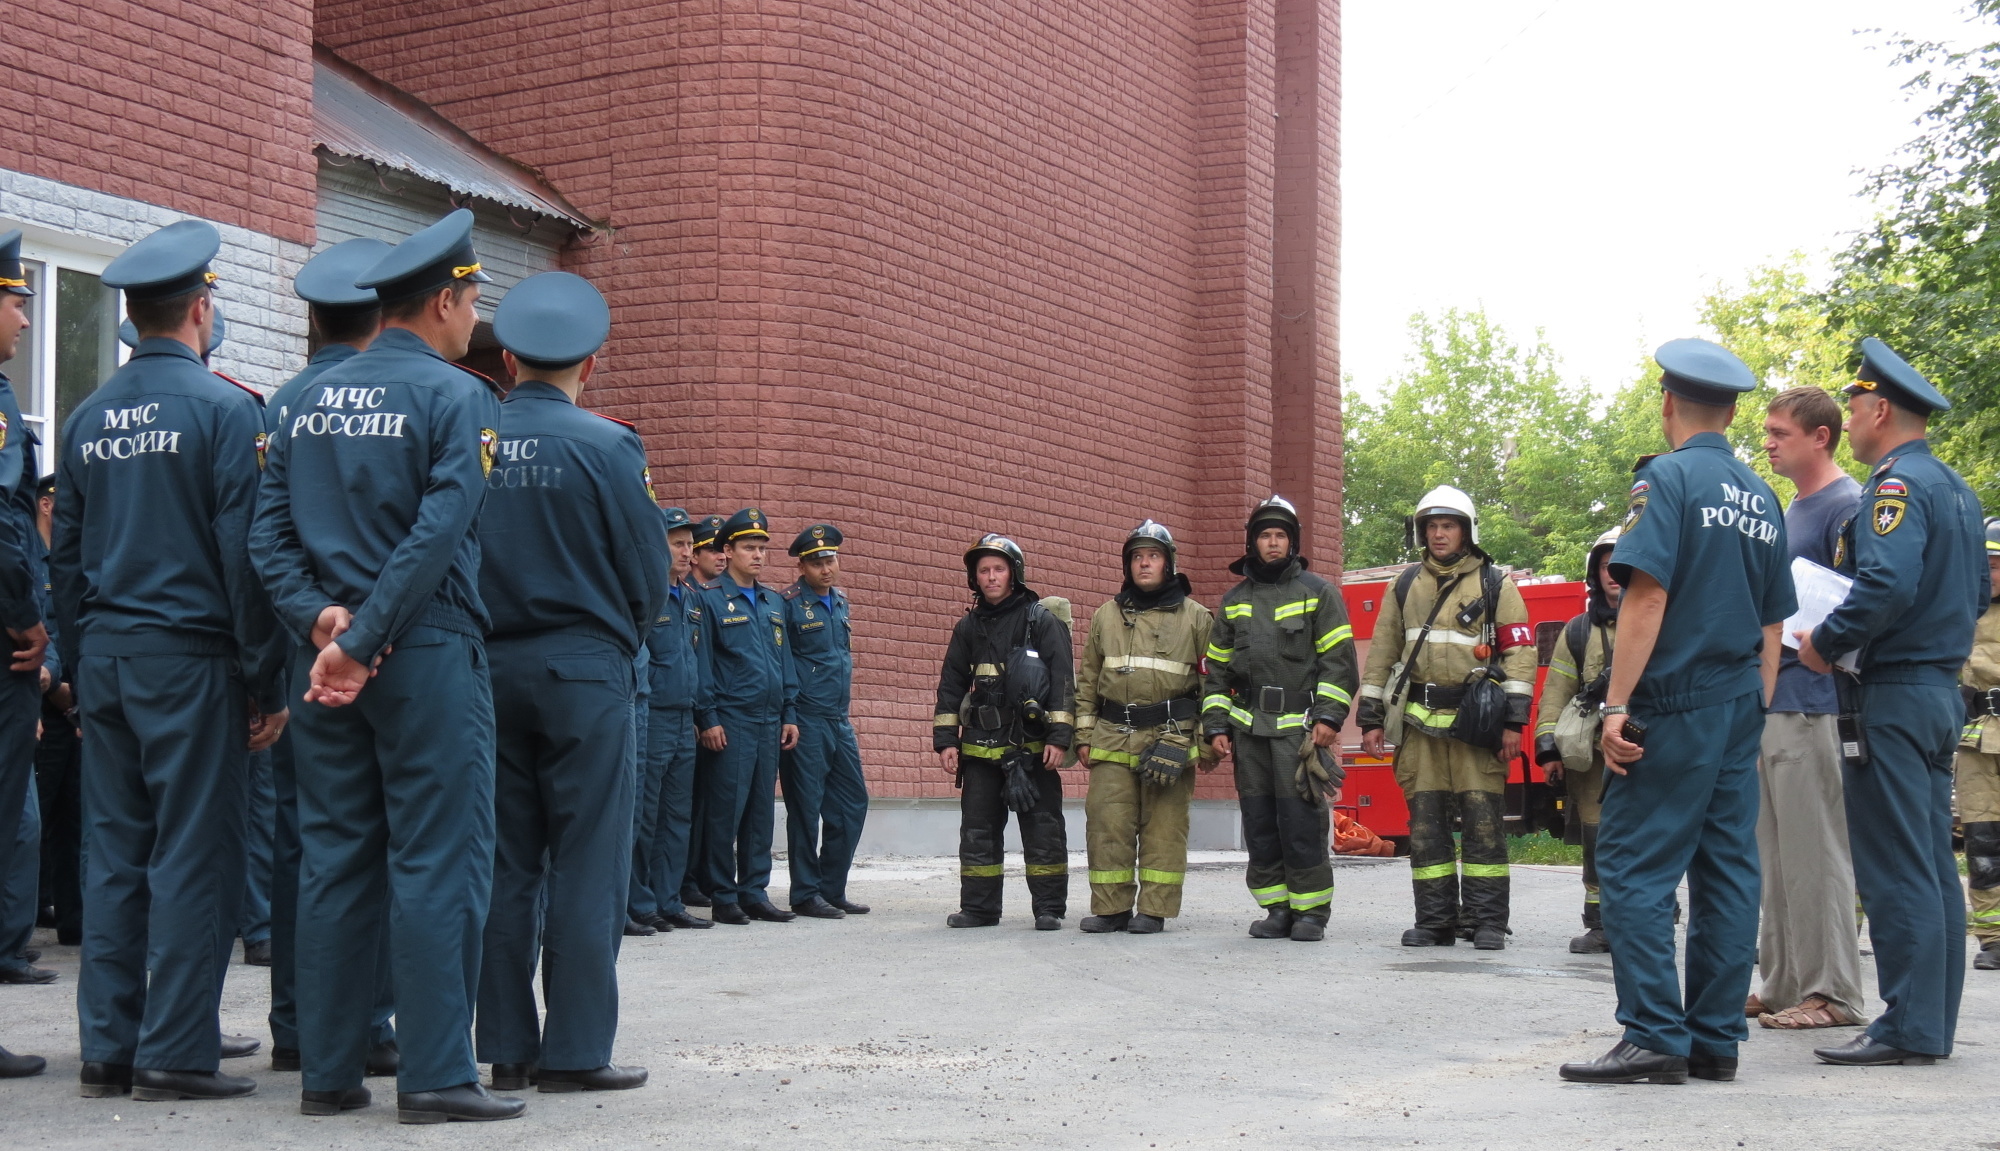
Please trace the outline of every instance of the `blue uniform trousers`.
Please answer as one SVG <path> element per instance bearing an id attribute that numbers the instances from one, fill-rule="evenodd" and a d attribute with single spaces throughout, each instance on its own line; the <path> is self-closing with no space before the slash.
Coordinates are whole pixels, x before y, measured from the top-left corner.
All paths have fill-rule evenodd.
<path id="1" fill-rule="evenodd" d="M 654 838 L 656 834 L 663 764 L 651 755 L 650 727 L 652 720 L 646 698 L 642 696 L 632 702 L 634 796 L 629 889 L 627 911 L 630 918 L 644 923 L 662 911 L 662 893 L 657 890 L 652 866 Z M 636 674 L 646 674 L 641 668 Z"/>
<path id="2" fill-rule="evenodd" d="M 292 733 L 289 726 L 269 750 L 275 815 L 272 842 L 272 878 L 270 912 L 272 950 L 270 1026 L 273 1047 L 297 1051 L 299 1044 L 296 992 L 296 939 L 301 849 L 299 831 L 295 752 Z M 380 1044 L 396 1039 L 391 1017 L 394 1011 L 386 904 L 376 963 L 377 990 L 372 1016 L 371 1043 Z M 303 695 L 303 686 L 289 698 L 296 700 Z"/>
<path id="3" fill-rule="evenodd" d="M 1743 1009 L 1756 956 L 1760 882 L 1755 830 L 1760 794 L 1756 767 L 1764 716 L 1757 693 L 1690 711 L 1650 714 L 1634 711 L 1649 727 L 1645 755 L 1623 775 L 1610 775 L 1603 805 L 1596 854 L 1604 929 L 1612 949 L 1619 1021 L 1626 1027 L 1625 1040 L 1650 1051 L 1685 1056 L 1692 1051 L 1733 1058 L 1747 1033 Z M 1689 887 L 1685 997 L 1677 980 L 1674 927 L 1676 889 L 1684 874 Z"/>
<path id="4" fill-rule="evenodd" d="M 653 708 L 649 717 L 647 735 L 649 761 L 654 762 L 659 781 L 652 838 L 649 845 L 648 871 L 659 914 L 668 915 L 685 913 L 683 893 L 689 871 L 691 831 L 694 814 L 695 768 L 698 747 L 692 711 L 686 708 Z"/>
<path id="5" fill-rule="evenodd" d="M 867 814 L 868 798 L 855 733 L 847 718 L 800 714 L 798 744 L 781 758 L 781 776 L 787 816 L 787 836 L 791 902 L 796 905 L 816 897 L 845 901 L 847 879 Z"/>
<path id="6" fill-rule="evenodd" d="M 246 885 L 239 913 L 238 933 L 246 944 L 270 939 L 272 930 L 271 917 L 275 808 L 276 801 L 270 750 L 250 754 L 246 822 Z"/>
<path id="7" fill-rule="evenodd" d="M 219 1064 L 218 1006 L 245 880 L 244 826 L 247 783 L 247 696 L 232 658 L 199 655 L 85 656 L 75 678 L 84 731 L 82 788 L 86 863 L 83 947 L 77 995 L 82 1059 L 159 1070 L 215 1071 Z"/>
<path id="8" fill-rule="evenodd" d="M 379 982 L 377 968 L 386 905 L 401 1057 L 399 1091 L 423 1092 L 477 1081 L 471 1030 L 493 861 L 493 710 L 484 642 L 475 636 L 419 625 L 402 636 L 353 704 L 339 708 L 293 703 L 301 848 L 296 973 L 303 1088 L 341 1091 L 362 1084 Z M 310 668 L 313 652 L 299 654 L 299 676 Z"/>
<path id="9" fill-rule="evenodd" d="M 780 716 L 722 709 L 717 712 L 727 740 L 727 746 L 714 757 L 708 807 L 704 814 L 704 870 L 711 897 L 716 904 L 765 901 L 772 863 L 775 791 L 782 726 Z"/>
<path id="10" fill-rule="evenodd" d="M 626 917 L 633 817 L 632 716 L 633 669 L 630 658 L 605 640 L 554 634 L 492 641 L 498 761 L 494 799 L 496 839 L 492 906 L 486 923 L 484 968 L 480 971 L 477 1033 L 480 1062 L 531 1063 L 553 1070 L 590 1070 L 610 1064 L 619 1005 L 616 965 Z M 543 968 L 547 1023 L 538 1026 L 533 984 L 538 958 Z"/>
<path id="11" fill-rule="evenodd" d="M 30 772 L 28 792 L 15 840 L 13 860 L 7 873 L 0 877 L 0 964 L 18 962 L 19 952 L 29 944 L 37 917 L 41 872 L 42 819 L 36 781 Z"/>
<path id="12" fill-rule="evenodd" d="M 1965 971 L 1966 907 L 1951 843 L 1953 758 L 1965 711 L 1955 688 L 1874 681 L 1861 686 L 1861 718 L 1870 756 L 1867 766 L 1843 770 L 1855 879 L 1869 924 L 1884 1010 L 1867 1031 L 1871 1037 L 1888 1046 L 1938 1057 L 1951 1054 Z"/>
<path id="13" fill-rule="evenodd" d="M 682 886 L 682 903 L 710 897 L 706 862 L 707 811 L 714 802 L 726 801 L 726 788 L 720 789 L 723 794 L 718 794 L 719 782 L 715 768 L 719 754 L 700 745 L 698 739 L 695 747 L 692 786 L 693 798 L 691 806 L 687 860 Z M 697 723 L 697 738 L 700 730 Z"/>
<path id="14" fill-rule="evenodd" d="M 36 754 L 35 725 L 40 715 L 39 673 L 14 673 L 0 670 L 0 883 L 8 883 L 17 871 L 24 870 L 35 877 L 30 891 L 38 890 L 40 866 L 40 810 L 37 804 L 33 849 L 22 855 L 26 828 L 22 826 L 32 790 Z M 32 933 L 37 895 L 30 893 L 25 935 L 17 931 L 20 925 L 9 919 L 0 919 L 0 966 L 21 965 L 17 953 Z"/>

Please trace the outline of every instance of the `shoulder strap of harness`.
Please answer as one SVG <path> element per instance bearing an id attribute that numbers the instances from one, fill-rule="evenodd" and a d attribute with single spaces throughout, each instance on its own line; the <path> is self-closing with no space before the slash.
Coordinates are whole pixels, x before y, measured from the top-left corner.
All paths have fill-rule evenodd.
<path id="1" fill-rule="evenodd" d="M 1406 608 L 1408 595 L 1418 575 L 1422 569 L 1421 562 L 1407 567 L 1400 573 L 1395 582 L 1394 592 L 1400 610 Z"/>
<path id="2" fill-rule="evenodd" d="M 1580 677 L 1583 669 L 1589 631 L 1591 626 L 1589 613 L 1586 611 L 1571 618 L 1566 624 L 1564 630 L 1564 641 Z"/>

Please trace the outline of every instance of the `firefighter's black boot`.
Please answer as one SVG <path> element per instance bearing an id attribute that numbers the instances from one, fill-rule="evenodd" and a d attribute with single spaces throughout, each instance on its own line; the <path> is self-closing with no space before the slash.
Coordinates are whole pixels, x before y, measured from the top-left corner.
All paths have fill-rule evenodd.
<path id="1" fill-rule="evenodd" d="M 1450 824 L 1452 794 L 1441 791 L 1424 791 L 1409 795 L 1411 870 L 1415 908 L 1415 926 L 1401 937 L 1403 946 L 1451 946 L 1456 942 L 1459 917 L 1459 878 Z"/>
<path id="2" fill-rule="evenodd" d="M 1294 941 L 1316 942 L 1324 939 L 1325 928 L 1328 920 L 1328 907 L 1321 907 L 1294 913 L 1290 931 L 1290 938 Z"/>
<path id="3" fill-rule="evenodd" d="M 1289 905 L 1279 904 L 1269 908 L 1266 918 L 1252 924 L 1249 930 L 1250 937 L 1262 939 L 1283 939 L 1291 937 L 1294 917 Z"/>
<path id="4" fill-rule="evenodd" d="M 1462 896 L 1461 923 L 1472 927 L 1474 947 L 1484 950 L 1502 950 L 1509 930 L 1510 882 L 1504 819 L 1504 796 L 1476 790 L 1456 795 L 1460 815 L 1462 870 Z"/>
<path id="5" fill-rule="evenodd" d="M 1581 824 L 1580 828 L 1583 851 L 1583 880 L 1586 891 L 1582 920 L 1585 932 L 1570 941 L 1569 952 L 1576 954 L 1604 954 L 1609 952 L 1608 940 L 1603 932 L 1600 897 L 1596 868 L 1596 845 L 1598 826 L 1594 824 Z"/>

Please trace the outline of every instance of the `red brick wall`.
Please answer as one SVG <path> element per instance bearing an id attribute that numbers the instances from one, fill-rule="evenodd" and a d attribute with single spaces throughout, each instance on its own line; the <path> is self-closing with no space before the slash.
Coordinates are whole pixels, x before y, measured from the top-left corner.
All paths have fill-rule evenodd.
<path id="1" fill-rule="evenodd" d="M 928 754 L 937 657 L 967 598 L 959 555 L 984 530 L 1006 531 L 1025 547 L 1035 588 L 1075 599 L 1079 624 L 1118 586 L 1118 542 L 1148 515 L 1174 527 L 1198 594 L 1211 603 L 1229 586 L 1245 512 L 1272 489 L 1274 454 L 1305 458 L 1292 477 L 1318 490 L 1310 552 L 1323 573 L 1338 567 L 1338 372 L 1334 342 L 1335 1 L 1318 0 L 1287 16 L 1246 0 L 996 0 L 992 3 L 526 0 L 455 4 L 325 0 L 316 34 L 345 57 L 425 99 L 490 146 L 537 167 L 569 198 L 613 229 L 567 257 L 611 296 L 615 330 L 593 392 L 596 404 L 639 423 L 653 452 L 657 487 L 699 513 L 760 504 L 786 535 L 816 518 L 840 523 L 857 624 L 856 722 L 876 795 L 951 794 Z M 1275 229 L 1313 250 L 1291 264 L 1288 334 L 1292 371 L 1274 387 Z M 1281 123 L 1294 169 L 1317 165 L 1318 184 L 1275 217 Z M 1277 113 L 1280 70 L 1306 67 L 1309 111 L 1285 125 Z M 1294 426 L 1274 453 L 1282 391 Z M 790 560 L 778 557 L 770 582 L 789 582 Z M 1214 776 L 1201 794 L 1229 795 L 1226 777 Z"/>
<path id="2" fill-rule="evenodd" d="M 315 169 L 311 140 L 310 0 L 213 0 L 197 3 L 180 0 L 31 0 L 7 4 L 0 18 L 0 167 L 164 206 L 301 243 L 313 241 Z"/>

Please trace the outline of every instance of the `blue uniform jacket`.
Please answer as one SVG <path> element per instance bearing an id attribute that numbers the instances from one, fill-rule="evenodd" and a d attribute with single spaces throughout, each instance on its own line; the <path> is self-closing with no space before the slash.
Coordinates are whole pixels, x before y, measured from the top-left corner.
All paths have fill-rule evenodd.
<path id="1" fill-rule="evenodd" d="M 412 626 L 423 624 L 480 637 L 488 630 L 488 616 L 478 594 L 479 544 L 473 528 L 483 501 L 499 423 L 499 401 L 492 382 L 446 361 L 415 333 L 393 327 L 382 332 L 368 349 L 328 368 L 287 408 L 286 421 L 269 439 L 261 498 L 251 536 L 251 550 L 282 621 L 303 644 L 324 607 L 341 604 L 355 613 L 350 629 L 336 641 L 351 658 L 367 664 Z"/>
<path id="2" fill-rule="evenodd" d="M 75 669 L 79 655 L 114 656 L 201 654 L 235 657 L 251 694 L 267 713 L 287 706 L 281 684 L 283 649 L 246 545 L 257 497 L 257 442 L 264 419 L 255 395 L 212 374 L 189 347 L 169 338 L 142 339 L 130 360 L 72 413 L 63 429 L 50 567 L 64 666 Z"/>
<path id="3" fill-rule="evenodd" d="M 491 616 L 493 637 L 549 633 L 588 634 L 609 640 L 635 657 L 661 609 L 671 581 L 659 511 L 648 488 L 645 449 L 631 426 L 580 408 L 555 385 L 527 380 L 514 388 L 500 408 L 499 437 L 478 527 L 482 564 L 478 591 Z"/>
<path id="4" fill-rule="evenodd" d="M 682 581 L 664 602 L 647 642 L 651 660 L 648 678 L 651 691 L 650 706 L 656 709 L 690 709 L 694 707 L 699 686 L 700 626 L 701 615 L 697 591 Z"/>
<path id="5" fill-rule="evenodd" d="M 697 727 L 704 730 L 717 725 L 720 708 L 780 716 L 783 723 L 794 724 L 797 682 L 785 635 L 783 600 L 761 583 L 745 590 L 726 572 L 716 587 L 701 592 L 699 629 L 700 675 L 696 704 Z"/>
<path id="6" fill-rule="evenodd" d="M 40 582 L 35 574 L 37 474 L 34 448 L 38 441 L 19 411 L 18 400 L 7 377 L 0 373 L 0 627 L 27 631 L 43 618 L 33 594 Z"/>
<path id="7" fill-rule="evenodd" d="M 1812 634 L 1813 646 L 1829 661 L 1860 649 L 1860 673 L 1868 680 L 1954 687 L 1972 646 L 1976 622 L 1991 601 L 1981 508 L 1976 496 L 1958 474 L 1932 455 L 1927 441 L 1918 438 L 1885 455 L 1870 478 L 1856 513 L 1844 528 L 1836 564 L 1855 579 L 1846 599 Z"/>
<path id="8" fill-rule="evenodd" d="M 849 605 L 842 589 L 833 588 L 830 608 L 801 579 L 783 592 L 787 635 L 798 682 L 796 710 L 820 718 L 846 719 L 851 701 L 852 656 Z"/>
<path id="9" fill-rule="evenodd" d="M 286 425 L 291 408 L 298 403 L 298 397 L 305 393 L 309 385 L 331 368 L 359 354 L 359 350 L 349 344 L 328 344 L 313 354 L 304 368 L 269 396 L 266 402 L 266 430 L 275 433 Z"/>

